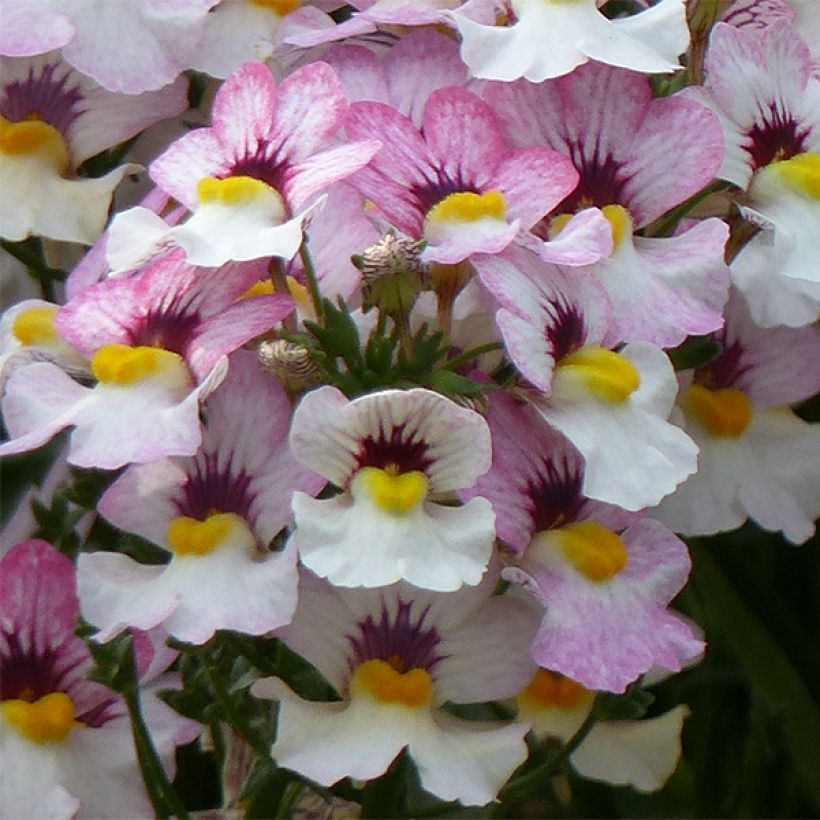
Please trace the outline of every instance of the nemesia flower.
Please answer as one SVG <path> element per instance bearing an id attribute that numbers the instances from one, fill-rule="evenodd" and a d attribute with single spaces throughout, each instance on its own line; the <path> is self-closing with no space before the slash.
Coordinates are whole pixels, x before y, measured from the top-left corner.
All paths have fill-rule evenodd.
<path id="1" fill-rule="evenodd" d="M 462 58 L 474 76 L 484 79 L 510 81 L 523 77 L 534 83 L 567 74 L 590 59 L 647 73 L 672 72 L 680 69 L 678 58 L 689 46 L 689 32 L 686 21 L 685 0 L 662 0 L 650 8 L 629 17 L 609 20 L 598 10 L 596 0 L 511 0 L 512 20 L 509 26 L 483 25 L 456 10 L 451 14 L 462 38 Z"/>
<path id="2" fill-rule="evenodd" d="M 713 28 L 705 63 L 707 74 L 705 87 L 687 89 L 686 94 L 708 104 L 720 117 L 728 149 L 718 175 L 749 191 L 740 213 L 763 230 L 742 249 L 733 270 L 733 283 L 744 291 L 755 321 L 768 326 L 779 324 L 798 326 L 814 321 L 820 314 L 820 281 L 815 266 L 820 216 L 820 79 L 811 76 L 812 59 L 808 46 L 789 22 L 779 19 L 761 31 L 720 23 Z"/>
<path id="3" fill-rule="evenodd" d="M 205 21 L 208 11 L 219 0 L 146 0 L 138 4 L 111 3 L 106 0 L 28 0 L 24 3 L 11 3 L 4 6 L 0 54 L 16 57 L 28 57 L 61 47 L 63 58 L 76 69 L 109 90 L 133 95 L 158 89 L 174 81 L 182 71 L 190 67 L 197 45 L 198 33 Z"/>
<path id="4" fill-rule="evenodd" d="M 448 592 L 480 581 L 490 558 L 494 538 L 493 515 L 488 501 L 477 498 L 460 508 L 435 503 L 436 496 L 470 486 L 490 465 L 490 434 L 482 416 L 426 389 L 387 390 L 348 400 L 336 387 L 324 386 L 304 397 L 296 409 L 289 439 L 295 458 L 342 489 L 340 495 L 318 501 L 297 491 L 292 498 L 297 528 L 290 539 L 306 566 L 335 585 L 377 587 L 403 579 L 418 587 Z"/>
<path id="5" fill-rule="evenodd" d="M 278 764 L 328 786 L 344 777 L 371 779 L 383 774 L 405 746 L 417 767 L 422 787 L 443 800 L 456 799 L 469 806 L 489 803 L 527 753 L 523 740 L 528 725 L 465 721 L 442 710 L 443 703 L 474 703 L 510 696 L 520 689 L 533 672 L 527 652 L 533 625 L 527 605 L 508 597 L 490 597 L 498 575 L 490 571 L 482 585 L 450 594 L 433 596 L 400 584 L 379 590 L 339 590 L 306 575 L 294 621 L 278 633 L 285 643 L 312 663 L 341 695 L 342 701 L 322 703 L 301 700 L 278 678 L 263 679 L 252 685 L 252 695 L 279 700 L 278 736 L 270 752 Z"/>
<path id="6" fill-rule="evenodd" d="M 52 363 L 36 363 L 17 370 L 9 378 L 3 402 L 4 419 L 12 439 L 0 446 L 0 455 L 23 452 L 39 447 L 63 428 L 74 425 L 68 459 L 74 465 L 113 469 L 132 461 L 145 462 L 170 455 L 193 455 L 201 441 L 199 402 L 225 378 L 227 354 L 272 326 L 294 309 L 292 299 L 286 295 L 264 296 L 236 301 L 261 274 L 259 265 L 239 265 L 205 270 L 187 265 L 181 252 L 172 250 L 130 278 L 107 280 L 84 289 L 59 310 L 54 324 L 60 336 L 88 359 L 97 384 L 93 387 L 81 386 Z"/>
<path id="7" fill-rule="evenodd" d="M 184 248 L 191 264 L 214 266 L 233 260 L 247 260 L 275 255 L 289 260 L 297 251 L 303 238 L 303 222 L 317 203 L 313 200 L 320 191 L 364 166 L 381 146 L 377 140 L 363 140 L 323 151 L 318 150 L 343 126 L 348 111 L 343 89 L 334 71 L 324 63 L 312 63 L 292 73 L 277 87 L 270 70 L 262 64 L 249 63 L 236 70 L 221 87 L 213 103 L 213 127 L 194 130 L 173 143 L 149 168 L 152 180 L 189 209 L 193 215 L 173 229 L 148 209 L 135 208 L 118 215 L 112 224 L 110 241 L 121 247 L 133 243 L 132 264 L 139 264 L 152 250 L 172 241 Z M 118 267 L 128 267 L 120 258 Z"/>
<path id="8" fill-rule="evenodd" d="M 483 284 L 502 305 L 495 317 L 510 359 L 535 392 L 531 396 L 541 415 L 576 446 L 586 462 L 582 492 L 587 496 L 632 510 L 654 505 L 696 469 L 697 448 L 688 436 L 667 421 L 678 389 L 669 359 L 659 348 L 644 342 L 631 343 L 616 352 L 609 347 L 617 338 L 609 339 L 611 308 L 605 292 L 597 279 L 577 269 L 568 274 L 543 262 L 525 248 L 508 249 L 504 255 L 480 257 L 473 261 Z"/>
<path id="9" fill-rule="evenodd" d="M 570 764 L 581 776 L 615 785 L 630 785 L 642 793 L 660 790 L 676 768 L 681 755 L 681 733 L 684 721 L 690 712 L 686 706 L 680 705 L 657 717 L 639 720 L 598 721 L 569 757 Z M 519 718 L 528 721 L 539 739 L 556 738 L 565 743 L 578 731 L 592 708 L 595 693 L 569 678 L 542 668 L 516 697 Z"/>
<path id="10" fill-rule="evenodd" d="M 84 618 L 100 628 L 94 639 L 107 641 L 128 625 L 147 630 L 161 623 L 170 636 L 197 645 L 210 639 L 218 628 L 261 635 L 289 622 L 296 605 L 297 570 L 295 549 L 268 555 L 266 547 L 291 518 L 290 501 L 294 488 L 316 493 L 325 481 L 299 465 L 288 452 L 287 437 L 291 407 L 282 387 L 263 373 L 253 352 L 234 352 L 228 377 L 207 400 L 207 424 L 200 451 L 187 459 L 167 459 L 130 467 L 105 493 L 98 504 L 99 512 L 119 528 L 137 533 L 171 552 L 171 562 L 164 566 L 143 566 L 122 554 L 103 552 L 80 554 L 78 566 L 78 589 Z"/>
<path id="11" fill-rule="evenodd" d="M 666 608 L 685 583 L 691 565 L 685 544 L 658 523 L 585 497 L 581 491 L 584 468 L 580 454 L 543 421 L 535 408 L 517 406 L 512 398 L 498 392 L 492 397 L 487 418 L 493 437 L 493 466 L 464 497 L 480 494 L 491 502 L 496 513 L 498 534 L 514 550 L 504 576 L 524 585 L 546 608 L 530 652 L 536 662 L 594 689 L 623 692 L 629 684 L 654 666 L 679 671 L 683 662 L 700 654 L 704 646 L 683 620 Z"/>
<path id="12" fill-rule="evenodd" d="M 0 236 L 11 241 L 20 241 L 33 234 L 60 240 L 91 244 L 105 227 L 113 191 L 125 175 L 136 170 L 136 166 L 125 164 L 98 178 L 78 177 L 76 171 L 86 159 L 137 134 L 149 125 L 182 112 L 187 106 L 187 82 L 183 79 L 160 91 L 129 97 L 107 91 L 63 62 L 56 52 L 32 58 L 0 58 L 0 176 L 4 180 L 0 224 Z"/>
<path id="13" fill-rule="evenodd" d="M 501 133 L 500 125 L 486 104 L 471 92 L 453 86 L 433 92 L 425 105 L 421 133 L 408 119 L 389 106 L 373 102 L 353 103 L 346 127 L 348 135 L 360 137 L 379 132 L 386 144 L 370 164 L 348 181 L 373 203 L 391 224 L 413 238 L 427 241 L 423 259 L 452 265 L 478 253 L 498 253 L 511 243 L 520 230 L 529 228 L 570 192 L 578 179 L 568 160 L 547 148 L 513 149 Z"/>
<path id="14" fill-rule="evenodd" d="M 741 294 L 734 293 L 728 308 L 726 330 L 716 336 L 723 346 L 720 356 L 684 377 L 680 400 L 682 422 L 700 447 L 699 469 L 651 514 L 678 532 L 688 535 L 704 535 L 737 528 L 749 517 L 767 530 L 781 530 L 787 539 L 797 544 L 806 541 L 815 531 L 814 521 L 820 514 L 820 426 L 803 421 L 787 406 L 812 396 L 820 390 L 820 334 L 815 327 L 762 329 L 753 324 Z"/>
<path id="15" fill-rule="evenodd" d="M 542 244 L 528 242 L 545 260 L 558 264 L 591 265 L 590 269 L 606 287 L 613 305 L 613 329 L 622 341 L 647 341 L 660 346 L 676 346 L 689 334 L 701 335 L 721 327 L 721 309 L 727 297 L 729 274 L 722 256 L 729 229 L 720 219 L 706 219 L 680 235 L 667 238 L 633 237 L 633 231 L 650 223 L 703 188 L 713 179 L 723 157 L 723 141 L 719 121 L 707 108 L 680 95 L 653 99 L 647 78 L 632 72 L 597 64 L 584 65 L 566 77 L 538 85 L 522 81 L 511 84 L 490 83 L 483 95 L 499 116 L 509 138 L 521 146 L 546 145 L 569 156 L 579 173 L 578 187 L 555 209 L 559 214 L 535 227 L 537 236 L 553 240 Z M 590 206 L 603 210 L 597 216 L 610 243 L 599 247 L 598 259 L 562 259 L 554 255 L 555 243 L 572 242 L 571 227 L 583 215 L 596 213 Z M 579 210 L 568 224 L 567 218 Z"/>
<path id="16" fill-rule="evenodd" d="M 738 28 L 752 27 L 762 29 L 778 20 L 785 20 L 793 24 L 795 16 L 794 10 L 786 0 L 734 0 L 720 16 L 721 21 Z"/>
<path id="17" fill-rule="evenodd" d="M 4 817 L 110 818 L 151 816 L 152 808 L 143 785 L 125 704 L 117 693 L 85 678 L 93 663 L 89 650 L 74 633 L 79 613 L 72 563 L 46 542 L 37 540 L 16 545 L 0 562 L 0 756 L 0 810 Z M 175 746 L 191 741 L 199 732 L 197 725 L 180 717 L 154 696 L 154 691 L 177 681 L 167 675 L 142 692 L 142 712 L 165 767 L 173 772 Z M 135 641 L 137 667 L 145 682 L 152 666 L 153 651 L 146 640 Z"/>

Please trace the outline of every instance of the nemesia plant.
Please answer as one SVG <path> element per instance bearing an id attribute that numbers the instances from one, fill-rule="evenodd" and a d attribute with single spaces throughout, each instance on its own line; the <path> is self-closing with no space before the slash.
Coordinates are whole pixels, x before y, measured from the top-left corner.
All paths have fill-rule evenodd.
<path id="1" fill-rule="evenodd" d="M 0 396 L 5 502 L 0 587 L 0 814 L 11 817 L 122 818 L 216 813 L 232 817 L 809 816 L 820 809 L 820 728 L 816 715 L 816 555 L 809 544 L 820 509 L 820 350 L 817 242 L 820 231 L 820 4 L 807 0 L 323 0 L 152 0 L 133 6 L 96 0 L 34 0 L 0 7 L 0 172 L 3 176 L 0 260 L 22 295 L 0 315 Z M 787 784 L 764 805 L 762 781 Z"/>

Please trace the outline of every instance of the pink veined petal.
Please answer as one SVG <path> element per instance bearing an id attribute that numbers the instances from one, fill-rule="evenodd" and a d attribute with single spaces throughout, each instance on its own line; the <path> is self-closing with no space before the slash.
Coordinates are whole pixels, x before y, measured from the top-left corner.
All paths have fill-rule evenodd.
<path id="1" fill-rule="evenodd" d="M 312 197 L 332 184 L 349 176 L 364 167 L 381 148 L 383 144 L 377 140 L 365 140 L 351 143 L 310 156 L 300 163 L 292 166 L 286 172 L 283 191 L 288 202 L 295 211 L 303 208 Z"/>
<path id="2" fill-rule="evenodd" d="M 273 128 L 277 98 L 275 81 L 268 67 L 260 63 L 245 63 L 230 75 L 220 88 L 214 100 L 212 114 L 213 130 L 224 145 L 239 153 L 243 146 L 251 146 L 268 138 Z"/>
<path id="3" fill-rule="evenodd" d="M 67 43 L 75 33 L 74 27 L 67 15 L 57 12 L 47 3 L 31 0 L 25 3 L 5 2 L 2 11 L 2 26 L 0 26 L 0 54 L 11 57 L 25 57 L 44 53 L 59 48 Z"/>
<path id="4" fill-rule="evenodd" d="M 449 179 L 460 182 L 464 186 L 474 186 L 484 189 L 501 157 L 510 149 L 492 110 L 478 97 L 465 89 L 452 87 L 438 90 L 432 93 L 424 109 L 423 124 L 424 138 L 437 166 L 441 167 Z"/>
<path id="5" fill-rule="evenodd" d="M 290 74 L 280 85 L 277 91 L 277 99 L 271 145 L 277 152 L 277 159 L 292 164 L 305 160 L 325 143 L 328 138 L 337 132 L 344 122 L 348 108 L 343 86 L 336 72 L 327 63 L 318 62 L 307 65 Z"/>
<path id="6" fill-rule="evenodd" d="M 339 77 L 344 87 L 346 97 L 349 103 L 364 101 L 373 101 L 389 104 L 387 80 L 381 62 L 374 52 L 362 45 L 336 45 L 323 54 L 323 61 L 332 67 Z"/>

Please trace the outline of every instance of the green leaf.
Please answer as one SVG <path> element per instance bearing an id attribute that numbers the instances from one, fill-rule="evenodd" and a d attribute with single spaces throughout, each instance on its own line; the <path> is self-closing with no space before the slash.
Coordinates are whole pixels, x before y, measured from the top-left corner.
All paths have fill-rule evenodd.
<path id="1" fill-rule="evenodd" d="M 462 396 L 474 396 L 482 393 L 486 386 L 478 383 L 466 377 L 448 370 L 439 370 L 432 374 L 430 381 L 430 387 L 434 390 L 442 394 L 451 398 Z"/>
<path id="2" fill-rule="evenodd" d="M 666 351 L 676 371 L 687 370 L 703 366 L 718 356 L 722 350 L 722 344 L 709 336 L 695 336 L 689 338 L 676 348 Z"/>
<path id="3" fill-rule="evenodd" d="M 722 641 L 732 650 L 748 675 L 756 691 L 783 728 L 795 767 L 820 808 L 820 710 L 811 692 L 785 652 L 757 616 L 747 605 L 705 546 L 693 543 L 692 548 L 695 569 L 693 583 L 702 596 L 707 618 L 707 638 L 711 632 L 718 632 Z"/>

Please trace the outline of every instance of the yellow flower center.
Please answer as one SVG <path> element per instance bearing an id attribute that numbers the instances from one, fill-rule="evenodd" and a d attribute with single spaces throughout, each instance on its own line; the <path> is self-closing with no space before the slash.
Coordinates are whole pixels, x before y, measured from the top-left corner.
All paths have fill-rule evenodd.
<path id="1" fill-rule="evenodd" d="M 353 497 L 363 492 L 381 509 L 393 515 L 400 516 L 406 515 L 417 509 L 426 496 L 429 482 L 426 476 L 420 471 L 414 471 L 399 473 L 394 469 L 384 469 L 373 467 L 364 467 L 357 472 L 352 484 Z"/>
<path id="2" fill-rule="evenodd" d="M 375 659 L 362 663 L 356 670 L 350 682 L 350 695 L 366 694 L 382 704 L 395 704 L 414 708 L 427 705 L 432 701 L 433 689 L 432 680 L 428 672 L 420 668 L 414 668 L 402 673 L 398 671 L 386 661 Z"/>
<path id="3" fill-rule="evenodd" d="M 773 162 L 761 170 L 758 174 L 773 176 L 781 183 L 793 191 L 811 200 L 820 200 L 820 154 L 814 153 L 803 153 L 786 160 Z"/>
<path id="4" fill-rule="evenodd" d="M 523 701 L 532 706 L 543 708 L 550 707 L 569 710 L 577 707 L 582 703 L 593 698 L 594 694 L 580 684 L 565 676 L 543 669 L 539 669 L 528 685 L 518 696 L 519 702 Z"/>
<path id="5" fill-rule="evenodd" d="M 543 556 L 544 560 L 549 561 L 556 549 L 583 575 L 592 582 L 599 583 L 606 581 L 618 574 L 626 567 L 628 555 L 625 545 L 620 537 L 603 525 L 589 521 L 583 521 L 540 533 L 536 536 L 530 549 Z"/>
<path id="6" fill-rule="evenodd" d="M 682 398 L 682 407 L 687 414 L 693 417 L 713 436 L 721 437 L 738 438 L 746 431 L 752 419 L 753 409 L 750 400 L 743 392 L 735 388 L 724 388 L 713 390 L 698 384 L 692 384 Z"/>
<path id="7" fill-rule="evenodd" d="M 69 149 L 65 140 L 59 131 L 47 123 L 34 119 L 25 120 L 20 122 L 12 122 L 0 116 L 0 153 L 12 156 L 35 156 L 43 160 L 60 174 L 64 174 L 70 167 Z"/>
<path id="8" fill-rule="evenodd" d="M 284 16 L 293 12 L 301 6 L 303 0 L 251 0 L 252 4 L 263 8 L 271 10 L 279 16 Z"/>
<path id="9" fill-rule="evenodd" d="M 38 345 L 43 346 L 52 345 L 60 340 L 54 325 L 54 320 L 58 310 L 56 304 L 46 306 L 37 306 L 21 312 L 15 318 L 12 325 L 12 333 L 22 345 Z"/>
<path id="10" fill-rule="evenodd" d="M 248 525 L 242 517 L 233 513 L 212 513 L 204 521 L 189 517 L 177 517 L 169 524 L 167 537 L 174 554 L 178 556 L 207 556 L 223 545 L 230 539 L 238 535 L 243 536 L 249 534 Z"/>
<path id="11" fill-rule="evenodd" d="M 625 237 L 631 235 L 633 226 L 631 218 L 628 211 L 623 206 L 616 204 L 605 205 L 601 210 L 603 214 L 610 224 L 612 230 L 613 242 L 613 252 L 617 250 Z"/>
<path id="12" fill-rule="evenodd" d="M 33 702 L 17 699 L 6 700 L 0 704 L 6 721 L 27 738 L 35 743 L 59 742 L 64 741 L 75 724 L 75 707 L 69 696 L 61 692 L 56 692 L 44 696 Z"/>
<path id="13" fill-rule="evenodd" d="M 103 346 L 94 353 L 91 362 L 91 369 L 96 379 L 101 383 L 125 386 L 148 380 L 161 375 L 174 386 L 181 387 L 190 385 L 190 376 L 186 364 L 179 354 L 159 348 L 144 346 L 131 347 L 125 344 L 114 343 Z"/>
<path id="14" fill-rule="evenodd" d="M 553 379 L 553 391 L 561 395 L 578 398 L 586 394 L 615 404 L 625 402 L 640 385 L 640 374 L 634 364 L 622 354 L 596 346 L 586 346 L 570 354 L 557 363 Z"/>
<path id="15" fill-rule="evenodd" d="M 427 223 L 456 222 L 474 222 L 487 217 L 503 221 L 505 217 L 505 201 L 503 195 L 497 191 L 489 191 L 482 194 L 470 192 L 462 192 L 452 193 L 435 205 L 427 214 Z"/>

